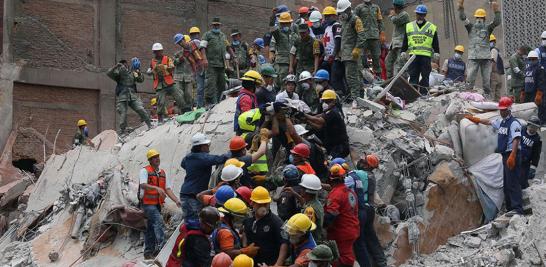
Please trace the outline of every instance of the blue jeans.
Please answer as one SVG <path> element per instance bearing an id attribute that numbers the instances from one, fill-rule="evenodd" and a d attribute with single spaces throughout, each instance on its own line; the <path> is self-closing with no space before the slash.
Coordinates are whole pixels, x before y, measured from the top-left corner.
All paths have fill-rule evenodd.
<path id="1" fill-rule="evenodd" d="M 520 164 L 519 160 L 517 160 L 515 168 L 512 170 L 509 169 L 506 162 L 511 152 L 506 152 L 502 154 L 503 164 L 503 191 L 504 189 L 506 207 L 507 211 L 515 211 L 519 214 L 523 214 L 522 192 L 519 175 L 520 175 Z M 520 156 L 518 155 L 516 159 Z"/>
<path id="2" fill-rule="evenodd" d="M 147 218 L 147 225 L 144 237 L 144 253 L 154 253 L 160 251 L 163 246 L 165 242 L 164 226 L 163 219 L 160 212 L 160 205 L 142 205 L 142 208 Z"/>
<path id="3" fill-rule="evenodd" d="M 181 194 L 180 196 L 181 206 L 184 218 L 186 222 L 191 219 L 196 220 L 198 220 L 198 215 L 200 211 L 202 208 L 202 203 L 195 198 L 195 197 L 187 195 L 183 195 Z"/>

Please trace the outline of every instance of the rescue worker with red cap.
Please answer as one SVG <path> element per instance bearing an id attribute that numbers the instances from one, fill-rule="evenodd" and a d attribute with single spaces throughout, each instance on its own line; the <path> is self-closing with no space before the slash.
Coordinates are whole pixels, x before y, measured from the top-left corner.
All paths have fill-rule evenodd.
<path id="1" fill-rule="evenodd" d="M 241 185 L 252 187 L 254 186 L 254 182 L 252 180 L 250 176 L 247 168 L 260 159 L 266 152 L 267 147 L 267 143 L 270 137 L 270 132 L 268 129 L 262 128 L 259 133 L 260 137 L 260 144 L 256 152 L 249 155 L 247 153 L 247 147 L 248 145 L 245 141 L 241 136 L 234 136 L 230 141 L 229 146 L 230 154 L 230 158 L 236 158 L 245 164 L 242 166 L 244 173 L 240 180 Z"/>
<path id="2" fill-rule="evenodd" d="M 508 97 L 503 97 L 499 100 L 498 107 L 501 118 L 490 120 L 481 119 L 470 115 L 465 116 L 465 118 L 475 123 L 479 123 L 492 126 L 498 133 L 496 153 L 502 154 L 503 170 L 503 177 L 505 201 L 508 216 L 516 214 L 523 214 L 522 201 L 522 191 L 519 178 L 520 172 L 520 155 L 519 146 L 522 133 L 522 128 L 520 123 L 511 113 L 511 107 L 513 103 L 512 99 Z"/>
<path id="3" fill-rule="evenodd" d="M 301 144 L 297 144 L 294 148 L 290 150 L 289 161 L 290 163 L 295 165 L 301 173 L 302 174 L 316 174 L 313 168 L 309 162 L 308 161 L 308 160 L 310 156 L 310 151 L 309 146 L 304 143 L 299 143 Z"/>

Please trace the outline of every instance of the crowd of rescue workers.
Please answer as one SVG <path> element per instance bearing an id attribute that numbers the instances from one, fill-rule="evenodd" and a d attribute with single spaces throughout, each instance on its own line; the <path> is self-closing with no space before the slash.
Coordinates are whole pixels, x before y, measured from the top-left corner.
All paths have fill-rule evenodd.
<path id="1" fill-rule="evenodd" d="M 546 121 L 546 102 L 543 93 L 546 83 L 546 30 L 541 36 L 542 43 L 535 50 L 523 45 L 511 57 L 506 69 L 492 31 L 502 22 L 498 4 L 491 2 L 494 19 L 486 23 L 486 10 L 476 9 L 473 22 L 465 16 L 463 0 L 458 0 L 459 16 L 469 35 L 468 70 L 463 57 L 465 49 L 461 44 L 455 47 L 452 56 L 440 66 L 438 27 L 425 19 L 428 12 L 426 5 L 418 5 L 415 10 L 415 20 L 411 21 L 403 0 L 395 0 L 386 20 L 378 5 L 368 0 L 354 7 L 349 0 L 338 0 L 337 7 L 327 6 L 321 11 L 314 7 L 300 7 L 295 21 L 287 6 L 281 5 L 273 9 L 269 24 L 271 30 L 250 44 L 243 41 L 240 30 L 232 29 L 230 42 L 222 30 L 220 18 L 213 18 L 208 31 L 202 35 L 199 28 L 191 27 L 187 35 L 177 33 L 173 42 L 182 48 L 171 57 L 163 54 L 163 47 L 159 42 L 152 45 L 153 56 L 146 74 L 152 77 L 156 97 L 151 100 L 152 111 L 148 114 L 136 91 L 136 84 L 144 81 L 139 59 L 122 60 L 106 73 L 116 82 L 117 109 L 120 119 L 120 135 L 127 132 L 127 111 L 130 106 L 151 129 L 153 120 L 161 123 L 174 114 L 191 113 L 200 108 L 210 109 L 219 102 L 226 88 L 239 81 L 234 121 L 235 136 L 229 141 L 229 153 L 218 155 L 209 154 L 211 140 L 204 133 L 197 133 L 191 138 L 192 150 L 182 159 L 181 166 L 186 173 L 178 198 L 172 190 L 173 181 L 160 166 L 160 152 L 150 148 L 147 154 L 149 165 L 140 170 L 140 205 L 147 218 L 144 246 L 144 259 L 153 259 L 167 242 L 161 210 L 167 196 L 182 209 L 183 219 L 179 233 L 166 266 L 250 267 L 255 266 L 353 266 L 356 260 L 360 266 L 387 266 L 387 260 L 373 227 L 375 212 L 382 204 L 376 203 L 374 170 L 382 161 L 370 152 L 359 156 L 351 152 L 342 106 L 353 103 L 365 94 L 362 70 L 369 69 L 374 76 L 372 83 L 380 83 L 395 76 L 408 60 L 412 60 L 406 73 L 401 74 L 425 96 L 428 92 L 430 72 L 438 72 L 454 83 L 465 83 L 467 90 L 473 91 L 477 73 L 481 72 L 484 97 L 498 102 L 501 118 L 489 121 L 470 116 L 465 117 L 475 123 L 489 124 L 498 130 L 498 152 L 503 155 L 505 204 L 508 214 L 523 213 L 521 194 L 539 161 L 541 141 L 537 131 Z M 515 102 L 536 102 L 539 116 L 533 116 L 524 127 L 511 114 L 511 105 Z M 79 120 L 74 145 L 90 145 L 86 120 Z M 393 24 L 392 38 L 388 44 L 384 29 L 385 21 Z M 506 70 L 509 91 L 501 84 Z M 174 97 L 174 105 L 169 106 L 167 96 Z"/>

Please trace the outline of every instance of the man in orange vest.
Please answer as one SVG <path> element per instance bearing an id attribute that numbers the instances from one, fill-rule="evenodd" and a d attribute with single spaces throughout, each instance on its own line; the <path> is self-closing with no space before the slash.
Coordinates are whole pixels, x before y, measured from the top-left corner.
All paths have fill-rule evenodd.
<path id="1" fill-rule="evenodd" d="M 167 110 L 167 101 L 166 96 L 171 95 L 175 100 L 177 107 L 183 107 L 184 105 L 183 93 L 174 85 L 173 72 L 175 66 L 173 59 L 167 56 L 163 55 L 163 46 L 159 43 L 153 43 L 152 49 L 154 56 L 151 61 L 150 67 L 146 73 L 153 75 L 153 87 L 157 94 L 158 116 L 158 121 L 162 122 Z"/>
<path id="2" fill-rule="evenodd" d="M 158 254 L 165 242 L 164 225 L 163 219 L 161 215 L 161 208 L 165 201 L 166 196 L 176 203 L 177 207 L 181 207 L 181 203 L 174 194 L 172 190 L 172 180 L 167 178 L 164 170 L 159 168 L 160 163 L 159 152 L 154 149 L 150 149 L 147 153 L 147 157 L 150 164 L 142 169 L 141 168 L 139 179 L 139 198 L 141 207 L 145 214 L 147 219 L 147 225 L 144 240 L 145 245 L 144 252 L 144 258 L 149 260 Z"/>

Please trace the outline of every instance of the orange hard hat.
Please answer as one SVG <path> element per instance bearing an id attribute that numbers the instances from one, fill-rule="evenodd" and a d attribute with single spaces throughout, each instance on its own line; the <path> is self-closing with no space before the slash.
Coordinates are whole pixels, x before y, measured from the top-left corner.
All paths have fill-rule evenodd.
<path id="1" fill-rule="evenodd" d="M 335 164 L 331 167 L 330 168 L 330 176 L 333 177 L 342 177 L 346 174 L 346 170 L 340 165 L 339 164 Z"/>
<path id="2" fill-rule="evenodd" d="M 299 8 L 298 13 L 301 14 L 309 13 L 309 8 L 305 6 L 303 6 Z"/>
<path id="3" fill-rule="evenodd" d="M 513 103 L 513 100 L 509 97 L 503 96 L 505 97 L 501 97 L 498 103 L 498 109 L 503 110 L 507 109 L 511 107 Z"/>
<path id="4" fill-rule="evenodd" d="M 372 168 L 377 168 L 379 165 L 379 159 L 375 154 L 371 154 L 366 156 L 366 161 L 368 165 Z"/>
<path id="5" fill-rule="evenodd" d="M 242 149 L 246 147 L 247 145 L 244 139 L 240 136 L 235 136 L 230 140 L 229 149 L 232 151 L 237 151 Z"/>
<path id="6" fill-rule="evenodd" d="M 251 202 L 250 200 L 252 192 L 250 188 L 245 186 L 240 186 L 240 187 L 236 189 L 236 192 L 240 198 L 248 204 L 252 203 Z"/>
<path id="7" fill-rule="evenodd" d="M 306 144 L 302 143 L 301 143 L 297 145 L 291 150 L 290 149 L 290 153 L 300 156 L 304 158 L 309 158 L 310 154 L 310 150 L 308 146 Z"/>
<path id="8" fill-rule="evenodd" d="M 214 256 L 214 257 L 211 264 L 212 267 L 229 267 L 232 265 L 232 261 L 231 257 L 227 254 L 223 252 L 222 252 L 218 254 Z"/>

